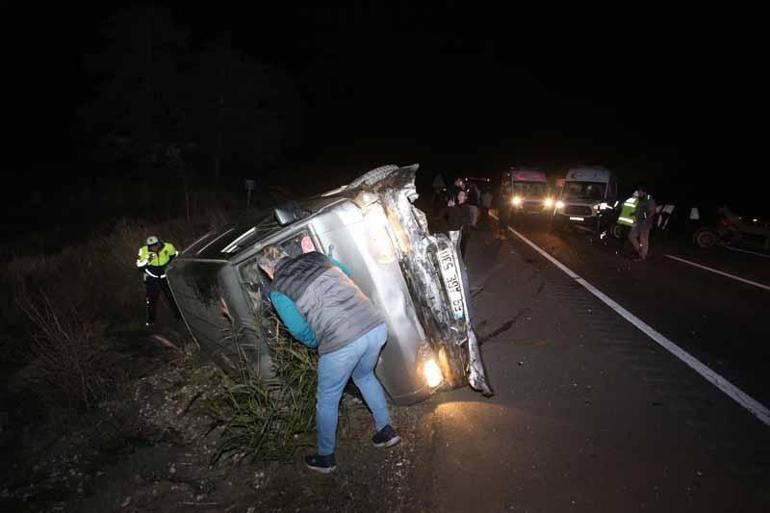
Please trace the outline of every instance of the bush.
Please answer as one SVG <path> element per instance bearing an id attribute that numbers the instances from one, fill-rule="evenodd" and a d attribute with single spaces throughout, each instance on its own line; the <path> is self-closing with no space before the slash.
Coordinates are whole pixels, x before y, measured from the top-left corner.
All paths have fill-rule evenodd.
<path id="1" fill-rule="evenodd" d="M 63 403 L 70 407 L 88 409 L 103 398 L 117 379 L 119 356 L 108 348 L 103 323 L 82 320 L 75 309 L 54 306 L 45 292 L 32 296 L 24 292 L 19 295 L 19 306 L 28 317 L 32 326 L 29 350 L 34 362 L 27 371 L 34 390 L 44 403 L 50 405 Z"/>
<path id="2" fill-rule="evenodd" d="M 283 329 L 279 327 L 270 341 L 270 345 L 277 377 L 276 381 L 269 383 L 260 382 L 256 371 L 242 360 L 237 374 L 233 376 L 222 373 L 223 380 L 222 393 L 210 402 L 210 408 L 213 415 L 224 427 L 218 450 L 213 461 L 229 455 L 241 458 L 248 456 L 265 460 L 279 460 L 290 456 L 297 447 L 310 445 L 306 435 L 313 432 L 315 423 L 315 397 L 317 382 L 317 353 L 293 341 Z"/>

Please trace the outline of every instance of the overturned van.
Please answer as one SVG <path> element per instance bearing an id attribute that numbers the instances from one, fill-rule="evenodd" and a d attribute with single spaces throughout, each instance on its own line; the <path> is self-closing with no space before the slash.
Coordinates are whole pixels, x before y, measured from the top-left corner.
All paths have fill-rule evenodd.
<path id="1" fill-rule="evenodd" d="M 189 247 L 172 263 L 167 272 L 169 284 L 190 332 L 204 352 L 226 369 L 245 361 L 266 380 L 274 379 L 271 351 L 262 320 L 268 305 L 268 281 L 258 267 L 257 258 L 265 246 L 279 244 L 293 257 L 301 252 L 300 241 L 311 241 L 314 248 L 346 264 L 352 270 L 352 278 L 379 310 L 386 320 L 389 336 L 375 371 L 392 401 L 398 404 L 410 404 L 424 399 L 439 389 L 469 384 L 486 395 L 490 393 L 471 321 L 467 276 L 456 246 L 457 237 L 430 233 L 423 213 L 411 204 L 418 197 L 414 183 L 417 165 L 402 167 L 390 165 L 369 171 L 350 184 L 316 197 L 280 208 L 254 225 L 241 228 L 232 227 L 217 233 L 209 233 Z"/>

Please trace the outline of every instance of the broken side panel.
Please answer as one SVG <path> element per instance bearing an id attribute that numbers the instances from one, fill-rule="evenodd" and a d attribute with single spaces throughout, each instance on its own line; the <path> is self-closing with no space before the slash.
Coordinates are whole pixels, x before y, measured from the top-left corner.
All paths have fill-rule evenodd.
<path id="1" fill-rule="evenodd" d="M 261 310 L 251 305 L 258 297 L 249 299 L 234 268 L 229 262 L 208 260 L 178 259 L 170 266 L 167 272 L 170 287 L 185 323 L 203 352 L 228 372 L 236 371 L 244 364 L 258 372 L 261 379 L 268 380 L 275 378 L 269 349 L 259 321 Z"/>
<path id="2" fill-rule="evenodd" d="M 430 234 L 424 214 L 412 205 L 417 196 L 414 182 L 417 166 L 404 168 L 381 168 L 361 178 L 369 190 L 377 191 L 387 214 L 392 235 L 398 252 L 402 270 L 416 304 L 421 322 L 442 364 L 445 376 L 450 386 L 458 386 L 469 382 L 473 388 L 487 395 L 491 395 L 477 341 L 471 323 L 470 299 L 468 288 L 467 272 L 454 242 L 444 234 Z"/>

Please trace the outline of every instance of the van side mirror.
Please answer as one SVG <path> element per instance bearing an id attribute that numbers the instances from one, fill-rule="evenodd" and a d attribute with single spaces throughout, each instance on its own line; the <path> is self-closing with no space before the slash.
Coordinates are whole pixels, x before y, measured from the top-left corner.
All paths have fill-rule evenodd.
<path id="1" fill-rule="evenodd" d="M 311 212 L 300 205 L 296 202 L 290 202 L 274 209 L 274 216 L 279 225 L 286 226 L 303 219 L 309 216 Z"/>

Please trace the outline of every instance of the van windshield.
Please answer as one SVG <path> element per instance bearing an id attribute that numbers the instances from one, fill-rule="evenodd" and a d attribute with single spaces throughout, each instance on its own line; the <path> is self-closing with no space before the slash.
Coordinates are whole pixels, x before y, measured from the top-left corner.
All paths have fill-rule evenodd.
<path id="1" fill-rule="evenodd" d="M 542 182 L 525 182 L 514 182 L 513 187 L 514 194 L 525 197 L 544 197 L 547 193 L 547 185 Z"/>
<path id="2" fill-rule="evenodd" d="M 604 198 L 606 184 L 598 182 L 568 182 L 564 184 L 563 194 L 563 198 L 568 199 L 600 200 Z"/>

